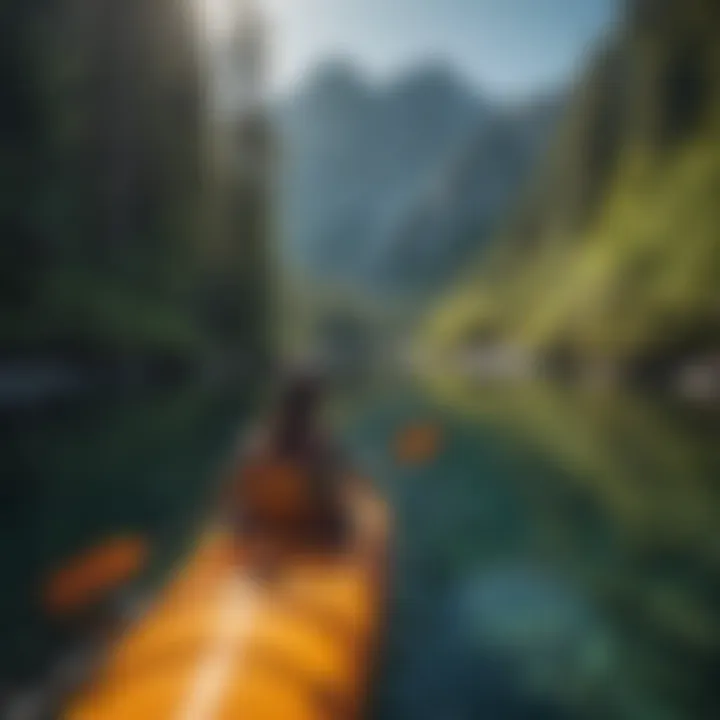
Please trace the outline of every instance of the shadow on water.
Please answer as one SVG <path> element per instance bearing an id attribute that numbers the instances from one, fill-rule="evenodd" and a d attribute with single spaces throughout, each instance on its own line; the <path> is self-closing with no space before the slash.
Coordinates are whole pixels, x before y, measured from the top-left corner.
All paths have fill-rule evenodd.
<path id="1" fill-rule="evenodd" d="M 607 718 L 692 720 L 717 717 L 720 695 L 716 689 L 720 658 L 720 546 L 716 530 L 720 525 L 720 450 L 716 447 L 719 413 L 634 397 L 575 393 L 537 384 L 499 387 L 455 382 L 436 378 L 422 391 L 387 394 L 351 423 L 347 441 L 376 477 L 382 478 L 396 506 L 397 529 L 393 603 L 383 676 L 373 714 L 378 718 Z M 439 458 L 418 469 L 396 464 L 386 439 L 417 419 L 441 424 L 448 440 Z"/>
<path id="2" fill-rule="evenodd" d="M 3 460 L 0 542 L 1 546 L 0 635 L 3 639 L 0 655 L 0 675 L 3 685 L 22 686 L 43 676 L 77 637 L 91 615 L 69 621 L 50 618 L 43 607 L 42 588 L 52 573 L 83 554 L 119 536 L 139 537 L 149 547 L 149 559 L 133 588 L 118 588 L 135 592 L 161 580 L 185 548 L 205 515 L 217 475 L 217 465 L 247 413 L 249 401 L 241 395 L 212 396 L 191 388 L 183 392 L 160 393 L 144 398 L 97 397 L 65 404 L 49 410 L 30 408 L 2 418 L 3 428 L 0 450 Z"/>

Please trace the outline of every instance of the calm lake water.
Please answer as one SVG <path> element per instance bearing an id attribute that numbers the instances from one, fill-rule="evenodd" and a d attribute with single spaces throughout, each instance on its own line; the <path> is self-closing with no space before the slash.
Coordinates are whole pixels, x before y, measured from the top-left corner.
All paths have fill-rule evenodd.
<path id="1" fill-rule="evenodd" d="M 342 434 L 357 463 L 375 478 L 393 504 L 396 520 L 390 617 L 371 715 L 376 720 L 556 719 L 701 720 L 720 717 L 720 453 L 720 413 L 636 398 L 572 393 L 538 385 L 492 387 L 444 380 L 428 382 L 422 390 L 397 383 L 367 393 L 361 402 L 348 401 L 342 411 Z M 28 412 L 5 427 L 1 450 L 5 459 L 0 534 L 3 549 L 0 618 L 2 676 L 16 684 L 39 674 L 65 645 L 72 633 L 43 619 L 37 592 L 49 569 L 75 553 L 123 531 L 138 531 L 151 539 L 154 553 L 147 577 L 156 582 L 183 551 L 201 525 L 220 462 L 248 411 L 247 400 L 188 392 L 148 400 L 75 404 L 49 417 Z M 445 437 L 440 455 L 422 467 L 401 466 L 392 454 L 393 438 L 405 425 L 418 421 L 436 423 Z"/>

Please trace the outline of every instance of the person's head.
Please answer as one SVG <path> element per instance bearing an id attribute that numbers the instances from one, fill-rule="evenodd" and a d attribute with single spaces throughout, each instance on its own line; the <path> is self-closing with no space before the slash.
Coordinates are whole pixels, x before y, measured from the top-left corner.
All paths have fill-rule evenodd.
<path id="1" fill-rule="evenodd" d="M 308 416 L 319 410 L 323 397 L 322 379 L 318 373 L 308 369 L 301 369 L 289 373 L 284 380 L 281 387 L 280 404 L 281 410 L 286 414 L 295 416 L 299 415 Z"/>
<path id="2" fill-rule="evenodd" d="M 287 372 L 281 383 L 276 410 L 276 426 L 278 434 L 277 440 L 282 448 L 290 450 L 301 448 L 314 432 L 321 414 L 324 395 L 324 387 L 321 373 L 313 367 L 296 367 Z"/>

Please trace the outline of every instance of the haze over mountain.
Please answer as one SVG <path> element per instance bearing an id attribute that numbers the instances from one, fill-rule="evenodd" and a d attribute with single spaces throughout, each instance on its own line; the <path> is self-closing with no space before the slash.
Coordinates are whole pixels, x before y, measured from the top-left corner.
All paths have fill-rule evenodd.
<path id="1" fill-rule="evenodd" d="M 380 277 L 397 291 L 414 294 L 431 293 L 458 274 L 468 261 L 482 262 L 483 252 L 518 201 L 538 160 L 543 154 L 556 125 L 564 99 L 559 94 L 534 101 L 514 110 L 498 110 L 431 176 L 430 181 L 416 199 L 411 211 L 405 214 L 379 260 Z"/>
<path id="2" fill-rule="evenodd" d="M 351 64 L 335 61 L 322 65 L 295 93 L 280 104 L 277 115 L 283 138 L 283 249 L 290 264 L 323 279 L 331 278 L 390 293 L 430 288 L 451 276 L 470 251 L 484 242 L 485 230 L 492 229 L 527 178 L 537 152 L 546 143 L 555 101 L 513 112 L 493 105 L 441 63 L 419 66 L 384 86 L 371 83 Z"/>

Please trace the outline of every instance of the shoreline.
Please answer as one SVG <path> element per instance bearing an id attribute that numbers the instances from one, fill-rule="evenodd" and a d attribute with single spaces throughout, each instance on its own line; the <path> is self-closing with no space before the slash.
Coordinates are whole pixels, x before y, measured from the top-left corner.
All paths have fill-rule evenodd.
<path id="1" fill-rule="evenodd" d="M 506 344 L 469 349 L 445 355 L 429 353 L 420 355 L 410 353 L 406 356 L 405 365 L 413 373 L 419 375 L 449 372 L 456 377 L 475 382 L 517 382 L 542 381 L 600 391 L 647 390 L 669 395 L 697 404 L 720 405 L 720 354 L 698 355 L 677 363 L 661 372 L 641 372 L 617 363 L 599 361 L 593 362 L 560 363 L 547 356 L 532 353 Z"/>

